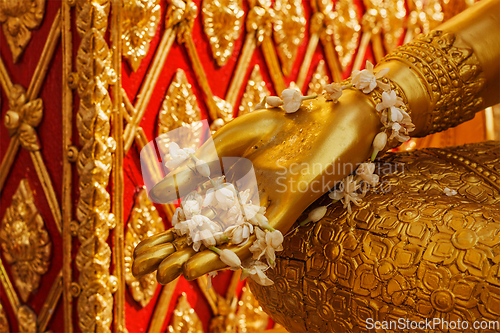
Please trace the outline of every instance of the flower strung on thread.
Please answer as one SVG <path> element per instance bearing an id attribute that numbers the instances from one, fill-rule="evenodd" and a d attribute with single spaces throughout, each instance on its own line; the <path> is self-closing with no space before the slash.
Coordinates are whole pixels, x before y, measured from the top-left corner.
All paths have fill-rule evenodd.
<path id="1" fill-rule="evenodd" d="M 354 87 L 360 90 L 366 94 L 372 92 L 377 86 L 384 90 L 389 90 L 390 86 L 380 81 L 381 78 L 389 72 L 389 68 L 385 68 L 376 73 L 373 72 L 373 64 L 367 60 L 366 62 L 365 69 L 361 70 L 354 70 L 351 75 L 351 81 Z"/>
<path id="2" fill-rule="evenodd" d="M 329 84 L 324 86 L 324 95 L 326 100 L 328 101 L 332 101 L 335 103 L 337 103 L 339 99 L 342 95 L 342 90 L 345 89 L 340 83 L 334 83 L 336 82 Z"/>
<path id="3" fill-rule="evenodd" d="M 317 97 L 317 95 L 303 96 L 297 89 L 287 88 L 289 89 L 284 89 L 281 95 L 281 98 L 277 96 L 272 96 L 264 97 L 262 101 L 256 106 L 255 110 L 263 108 L 266 103 L 270 107 L 279 107 L 281 106 L 286 113 L 293 113 L 299 110 L 303 101 L 309 99 L 313 99 Z"/>
<path id="4" fill-rule="evenodd" d="M 357 192 L 360 187 L 359 183 L 354 180 L 354 176 L 350 175 L 340 182 L 338 188 L 329 194 L 330 199 L 337 201 L 341 201 L 346 209 L 347 208 L 349 213 L 352 213 L 351 202 L 358 206 L 361 204 L 362 199 L 361 194 L 357 193 Z"/>
<path id="5" fill-rule="evenodd" d="M 257 234 L 257 240 L 251 245 L 257 259 L 265 258 L 269 264 L 275 266 L 275 251 L 282 251 L 283 234 L 269 225 L 269 221 L 265 216 L 266 208 L 252 203 L 250 189 L 240 192 L 230 183 L 225 183 L 224 177 L 210 179 L 210 169 L 207 163 L 194 155 L 194 151 L 179 148 L 178 144 L 171 142 L 169 148 L 172 159 L 169 164 L 173 168 L 178 166 L 186 160 L 191 159 L 195 162 L 195 168 L 191 170 L 210 180 L 212 188 L 207 189 L 204 197 L 195 190 L 184 196 L 179 207 L 175 210 L 172 220 L 173 231 L 178 236 L 185 236 L 187 244 L 192 246 L 193 250 L 197 252 L 206 248 L 218 254 L 222 262 L 234 269 L 242 268 L 255 281 L 263 285 L 270 285 L 274 283 L 263 273 L 270 267 L 264 263 L 254 260 L 250 262 L 243 268 L 239 257 L 232 251 L 228 249 L 220 250 L 217 246 L 228 243 L 243 247 L 249 240 L 252 234 Z M 211 288 L 211 277 L 216 275 L 211 273 L 208 277 L 208 287 Z"/>
<path id="6" fill-rule="evenodd" d="M 443 191 L 445 195 L 449 196 L 453 196 L 457 194 L 457 191 L 446 187 Z"/>
<path id="7" fill-rule="evenodd" d="M 265 286 L 269 286 L 274 284 L 274 282 L 266 276 L 264 272 L 270 267 L 264 263 L 250 259 L 243 263 L 242 273 L 240 279 L 244 279 L 249 277 L 256 282 L 261 285 Z"/>

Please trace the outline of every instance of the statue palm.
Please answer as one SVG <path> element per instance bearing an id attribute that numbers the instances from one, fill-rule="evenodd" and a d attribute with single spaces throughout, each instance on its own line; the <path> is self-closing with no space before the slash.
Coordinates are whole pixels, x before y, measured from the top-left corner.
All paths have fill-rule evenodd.
<path id="1" fill-rule="evenodd" d="M 196 153 L 197 157 L 208 162 L 214 171 L 219 165 L 219 157 L 240 157 L 251 161 L 255 172 L 262 205 L 267 206 L 267 217 L 271 226 L 285 233 L 307 207 L 333 186 L 335 182 L 342 179 L 354 170 L 355 165 L 367 159 L 371 151 L 371 144 L 381 125 L 373 102 L 366 94 L 354 89 L 347 89 L 337 104 L 322 97 L 304 101 L 299 111 L 289 114 L 278 108 L 256 111 L 233 120 L 218 131 L 213 138 L 216 152 L 204 145 Z M 186 238 L 175 238 L 171 230 L 145 240 L 136 247 L 133 268 L 134 275 L 141 276 L 158 269 L 158 282 L 165 284 L 182 274 L 190 280 L 212 271 L 225 268 L 218 255 L 208 250 L 196 253 L 186 242 Z M 150 191 L 150 197 L 157 202 L 169 202 L 177 199 L 177 192 L 186 193 L 194 189 L 207 179 L 185 166 L 177 171 L 175 177 L 167 176 Z M 250 258 L 251 240 L 243 246 L 225 245 L 243 259 Z M 242 166 L 237 163 L 231 167 L 232 171 Z M 234 175 L 238 172 L 228 172 Z"/>

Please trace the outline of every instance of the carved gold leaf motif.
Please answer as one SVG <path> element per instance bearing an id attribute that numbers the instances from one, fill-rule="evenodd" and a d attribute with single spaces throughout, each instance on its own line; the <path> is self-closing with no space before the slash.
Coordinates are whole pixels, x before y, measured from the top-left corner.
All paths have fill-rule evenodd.
<path id="1" fill-rule="evenodd" d="M 0 241 L 3 254 L 6 260 L 11 266 L 11 270 L 14 282 L 23 301 L 26 302 L 30 294 L 38 289 L 41 277 L 48 269 L 50 262 L 51 251 L 52 245 L 43 220 L 38 211 L 34 203 L 34 197 L 29 185 L 27 179 L 23 179 L 20 183 L 12 199 L 11 204 L 7 209 L 2 221 L 0 232 Z"/>
<path id="2" fill-rule="evenodd" d="M 168 332 L 173 333 L 203 333 L 203 327 L 201 322 L 198 316 L 194 310 L 190 305 L 187 300 L 186 294 L 182 293 L 178 300 L 178 304 L 174 310 L 173 318 L 168 328 Z"/>
<path id="3" fill-rule="evenodd" d="M 79 176 L 79 196 L 76 208 L 76 216 L 79 223 L 77 232 L 80 243 L 75 262 L 79 272 L 78 282 L 81 289 L 78 299 L 77 305 L 80 330 L 86 332 L 93 331 L 110 332 L 114 302 L 112 294 L 117 287 L 116 278 L 109 274 L 111 259 L 111 249 L 108 243 L 109 230 L 115 227 L 114 215 L 110 213 L 111 200 L 108 190 L 109 179 L 112 166 L 112 151 L 116 145 L 110 135 L 111 99 L 108 91 L 109 85 L 116 81 L 116 74 L 111 67 L 111 54 L 105 38 L 108 22 L 110 2 L 101 0 L 76 1 L 77 12 L 76 25 L 81 39 L 76 58 L 76 88 L 80 98 L 76 120 L 77 127 L 82 147 L 78 154 L 77 169 Z"/>
<path id="4" fill-rule="evenodd" d="M 22 147 L 30 151 L 35 151 L 40 149 L 40 147 L 36 133 L 34 128 L 38 126 L 41 121 L 43 114 L 43 103 L 41 99 L 36 99 L 28 102 L 25 89 L 19 85 L 14 85 L 11 90 L 9 98 L 9 106 L 10 110 L 5 114 L 4 121 L 9 133 L 11 137 L 18 135 Z"/>
<path id="5" fill-rule="evenodd" d="M 127 59 L 133 70 L 136 72 L 142 60 L 147 54 L 151 40 L 155 35 L 160 18 L 161 8 L 159 4 L 160 0 L 124 0 L 122 3 L 122 36 L 123 54 Z"/>
<path id="6" fill-rule="evenodd" d="M 318 64 L 317 68 L 313 74 L 311 81 L 308 86 L 307 96 L 308 95 L 321 94 L 323 91 L 323 87 L 331 82 L 327 74 L 324 60 L 321 60 Z"/>
<path id="7" fill-rule="evenodd" d="M 274 10 L 276 17 L 274 28 L 274 38 L 277 45 L 278 55 L 280 59 L 284 75 L 286 76 L 290 75 L 297 53 L 298 48 L 304 39 L 306 20 L 303 6 L 301 0 L 276 0 L 274 4 Z"/>
<path id="8" fill-rule="evenodd" d="M 144 239 L 164 231 L 164 226 L 162 220 L 155 207 L 148 199 L 146 191 L 143 188 L 139 193 L 136 199 L 133 211 L 130 219 L 125 237 L 125 280 L 130 290 L 135 301 L 139 302 L 143 307 L 147 305 L 154 294 L 158 284 L 156 278 L 156 272 L 148 274 L 138 279 L 134 277 L 131 270 L 133 259 L 133 252 L 138 243 Z"/>
<path id="9" fill-rule="evenodd" d="M 192 91 L 191 86 L 187 80 L 185 73 L 182 69 L 178 69 L 174 78 L 168 89 L 159 114 L 158 125 L 158 136 L 180 127 L 185 126 L 197 121 L 201 120 L 201 113 L 197 103 L 196 95 Z M 187 148 L 191 148 L 195 149 L 200 143 L 201 125 L 194 128 L 193 126 L 189 134 L 184 131 L 182 137 L 163 137 L 159 139 L 159 148 L 163 149 L 168 146 L 168 143 L 172 140 L 179 144 L 180 147 Z"/>
<path id="10" fill-rule="evenodd" d="M 9 333 L 10 331 L 9 323 L 7 317 L 3 308 L 2 304 L 0 302 L 0 333 Z"/>
<path id="11" fill-rule="evenodd" d="M 333 36 L 335 45 L 335 49 L 338 55 L 340 64 L 344 70 L 351 62 L 358 46 L 361 27 L 358 20 L 356 7 L 351 0 L 337 0 L 335 7 L 335 18 L 329 23 L 333 25 Z"/>
<path id="12" fill-rule="evenodd" d="M 264 312 L 255 298 L 251 292 L 247 284 L 246 286 L 242 288 L 242 292 L 241 297 L 238 303 L 238 310 L 236 314 L 238 333 L 255 333 L 264 331 L 267 327 L 269 319 L 269 316 Z"/>
<path id="13" fill-rule="evenodd" d="M 45 0 L 5 0 L 0 2 L 0 23 L 2 23 L 3 32 L 13 56 L 13 62 L 16 63 L 26 47 L 31 38 L 31 30 L 38 28 L 42 21 L 45 13 Z"/>
<path id="14" fill-rule="evenodd" d="M 384 44 L 386 53 L 390 51 L 397 47 L 400 40 L 404 33 L 403 21 L 406 15 L 405 1 L 401 0 L 386 0 L 384 3 L 384 8 L 380 10 L 382 19 L 383 37 Z"/>
<path id="15" fill-rule="evenodd" d="M 225 65 L 233 51 L 233 46 L 234 42 L 240 35 L 243 23 L 244 12 L 241 7 L 241 0 L 204 0 L 202 6 L 202 14 L 204 30 L 209 39 L 213 55 L 218 65 L 221 66 Z"/>
<path id="16" fill-rule="evenodd" d="M 24 333 L 36 333 L 38 332 L 37 327 L 37 317 L 33 310 L 28 307 L 29 306 L 24 305 L 19 308 L 19 309 L 17 313 L 17 318 L 19 326 L 19 332 Z"/>
<path id="17" fill-rule="evenodd" d="M 269 90 L 267 89 L 266 84 L 263 79 L 258 65 L 255 65 L 251 73 L 244 92 L 238 111 L 239 116 L 253 111 L 256 105 L 267 95 L 269 95 Z"/>

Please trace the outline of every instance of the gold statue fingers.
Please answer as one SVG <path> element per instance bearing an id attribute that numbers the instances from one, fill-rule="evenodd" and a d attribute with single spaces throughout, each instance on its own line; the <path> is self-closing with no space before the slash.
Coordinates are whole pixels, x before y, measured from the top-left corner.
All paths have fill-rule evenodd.
<path id="1" fill-rule="evenodd" d="M 164 285 L 174 280 L 183 273 L 183 267 L 184 263 L 188 261 L 196 252 L 194 251 L 192 247 L 187 247 L 170 255 L 162 261 L 158 268 L 157 275 L 157 279 L 160 284 Z"/>
<path id="2" fill-rule="evenodd" d="M 132 267 L 132 271 L 134 276 L 139 277 L 143 276 L 156 270 L 160 264 L 165 258 L 169 256 L 175 252 L 175 246 L 171 243 L 164 243 L 155 246 L 142 253 L 135 258 Z"/>
<path id="3" fill-rule="evenodd" d="M 168 242 L 172 242 L 174 239 L 173 229 L 170 229 L 160 233 L 152 236 L 140 242 L 136 247 L 134 251 L 133 256 L 134 259 L 139 256 L 146 251 L 157 245 L 162 244 Z"/>

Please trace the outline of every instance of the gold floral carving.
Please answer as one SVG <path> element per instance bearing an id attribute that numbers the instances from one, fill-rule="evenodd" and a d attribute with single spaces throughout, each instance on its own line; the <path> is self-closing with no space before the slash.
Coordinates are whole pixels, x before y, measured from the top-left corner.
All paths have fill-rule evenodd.
<path id="1" fill-rule="evenodd" d="M 33 193 L 30 187 L 27 179 L 23 179 L 20 183 L 12 199 L 11 204 L 7 209 L 2 221 L 0 232 L 0 241 L 3 254 L 6 260 L 11 266 L 11 272 L 14 282 L 21 297 L 25 303 L 28 299 L 29 295 L 37 290 L 39 286 L 41 275 L 45 274 L 49 266 L 52 246 L 50 239 L 43 220 L 35 206 Z"/>
<path id="2" fill-rule="evenodd" d="M 250 281 L 251 288 L 262 307 L 290 331 L 325 332 L 359 332 L 365 328 L 365 318 L 377 318 L 381 321 L 403 318 L 419 321 L 431 317 L 447 320 L 497 320 L 499 316 L 500 274 L 499 256 L 500 248 L 500 146 L 498 142 L 491 141 L 446 149 L 430 149 L 398 154 L 388 154 L 377 162 L 381 184 L 368 194 L 366 202 L 349 214 L 338 204 L 332 205 L 323 219 L 314 224 L 298 230 L 286 239 L 276 261 L 276 269 L 266 271 L 275 284 L 264 288 Z M 457 191 L 456 195 L 449 197 L 442 192 L 446 188 Z M 310 210 L 327 202 L 326 196 L 311 206 Z M 421 332 L 433 333 L 437 330 L 425 329 Z M 309 211 L 305 211 L 301 222 Z"/>
<path id="3" fill-rule="evenodd" d="M 357 49 L 359 41 L 361 28 L 358 18 L 356 6 L 354 4 L 351 0 L 337 0 L 335 7 L 335 11 L 331 21 L 327 22 L 333 26 L 333 38 L 336 52 L 337 52 L 340 64 L 344 71 L 349 64 L 350 64 Z"/>
<path id="4" fill-rule="evenodd" d="M 276 0 L 274 4 L 274 12 L 276 16 L 274 23 L 274 39 L 277 44 L 277 49 L 280 60 L 283 73 L 286 76 L 290 75 L 297 53 L 298 48 L 304 39 L 306 22 L 303 5 L 301 0 Z"/>
<path id="5" fill-rule="evenodd" d="M 5 312 L 1 303 L 0 304 L 0 333 L 9 333 L 10 331 L 9 323 Z"/>
<path id="6" fill-rule="evenodd" d="M 243 22 L 244 11 L 242 9 L 241 0 L 220 0 L 216 1 L 210 0 L 204 0 L 202 6 L 202 14 L 204 30 L 209 39 L 213 55 L 218 65 L 221 66 L 225 65 L 232 53 L 234 42 L 240 35 Z"/>
<path id="7" fill-rule="evenodd" d="M 270 93 L 266 86 L 266 84 L 263 79 L 258 65 L 255 65 L 251 73 L 244 92 L 238 111 L 239 116 L 253 111 L 255 107 L 264 97 Z"/>
<path id="8" fill-rule="evenodd" d="M 37 317 L 34 311 L 26 305 L 22 305 L 18 310 L 17 313 L 17 317 L 19 328 L 19 332 L 22 333 L 36 333 L 38 332 L 37 327 Z"/>
<path id="9" fill-rule="evenodd" d="M 168 328 L 168 333 L 203 333 L 203 327 L 201 322 L 198 316 L 187 300 L 186 294 L 182 293 L 178 300 L 177 306 L 174 310 L 173 318 Z"/>
<path id="10" fill-rule="evenodd" d="M 323 87 L 331 82 L 327 74 L 324 60 L 321 60 L 318 64 L 317 68 L 313 74 L 311 81 L 308 86 L 307 96 L 308 95 L 321 94 L 323 91 Z"/>
<path id="11" fill-rule="evenodd" d="M 13 62 L 16 63 L 19 59 L 31 38 L 31 31 L 39 27 L 43 19 L 45 11 L 45 0 L 5 0 L 0 2 L 0 23 L 2 23 L 3 32 L 13 56 Z"/>
<path id="12" fill-rule="evenodd" d="M 112 154 L 115 144 L 110 135 L 110 119 L 112 106 L 108 86 L 116 80 L 116 75 L 111 68 L 111 53 L 105 40 L 110 6 L 109 1 L 95 0 L 77 1 L 77 11 L 76 26 L 81 39 L 76 60 L 76 72 L 74 79 L 80 100 L 76 119 L 77 127 L 82 147 L 78 154 L 77 169 L 79 176 L 79 196 L 76 209 L 76 214 L 79 224 L 77 233 L 80 244 L 75 262 L 79 272 L 79 285 L 81 289 L 77 305 L 80 329 L 85 332 L 92 331 L 109 332 L 112 320 L 113 300 L 112 293 L 116 288 L 116 278 L 110 276 L 111 250 L 107 241 L 110 229 L 114 227 L 114 216 L 110 212 L 110 196 L 107 190 L 112 166 Z"/>
<path id="13" fill-rule="evenodd" d="M 122 51 L 131 66 L 133 71 L 137 71 L 142 60 L 148 52 L 150 43 L 156 32 L 158 24 L 160 20 L 161 8 L 159 4 L 160 0 L 124 0 L 122 3 Z"/>
<path id="14" fill-rule="evenodd" d="M 18 136 L 22 147 L 30 151 L 35 151 L 40 149 L 40 147 L 36 132 L 34 128 L 38 126 L 41 121 L 43 114 L 43 103 L 40 98 L 32 101 L 28 101 L 25 89 L 19 85 L 14 85 L 11 90 L 9 100 L 9 106 L 10 110 L 5 114 L 4 123 L 8 130 L 9 136 Z"/>
<path id="15" fill-rule="evenodd" d="M 158 285 L 156 278 L 156 272 L 148 274 L 138 279 L 133 276 L 131 269 L 133 258 L 133 251 L 139 242 L 146 238 L 164 231 L 164 224 L 155 207 L 148 199 L 146 191 L 143 189 L 137 195 L 125 237 L 125 279 L 135 301 L 139 302 L 143 307 L 148 304 L 155 292 Z"/>
<path id="16" fill-rule="evenodd" d="M 197 103 L 196 95 L 192 91 L 191 86 L 187 80 L 185 73 L 182 69 L 178 69 L 174 78 L 168 89 L 161 108 L 158 119 L 158 136 L 159 136 L 175 129 L 201 120 L 201 113 Z M 160 142 L 159 146 L 161 150 L 172 140 L 176 142 L 182 147 L 196 148 L 199 144 L 202 129 L 201 126 L 191 126 L 190 136 L 184 131 L 182 137 L 173 138 L 170 134 L 168 138 L 160 138 Z"/>

